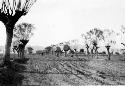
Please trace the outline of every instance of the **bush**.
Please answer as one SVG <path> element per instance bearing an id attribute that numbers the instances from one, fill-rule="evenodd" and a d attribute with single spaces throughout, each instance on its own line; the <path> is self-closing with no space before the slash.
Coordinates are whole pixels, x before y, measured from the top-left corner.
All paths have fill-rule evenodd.
<path id="1" fill-rule="evenodd" d="M 70 46 L 68 45 L 64 45 L 63 50 L 66 51 L 70 50 Z"/>
<path id="2" fill-rule="evenodd" d="M 84 53 L 84 49 L 80 49 L 80 53 Z"/>

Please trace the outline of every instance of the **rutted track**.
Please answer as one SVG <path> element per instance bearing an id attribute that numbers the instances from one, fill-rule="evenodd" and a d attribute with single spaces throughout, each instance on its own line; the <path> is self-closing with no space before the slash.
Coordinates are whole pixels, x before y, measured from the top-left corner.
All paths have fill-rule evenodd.
<path id="1" fill-rule="evenodd" d="M 90 84 L 95 85 L 93 84 L 104 85 L 124 85 L 124 83 L 122 83 L 117 79 L 121 76 L 116 76 L 108 74 L 107 74 L 104 72 L 99 71 L 87 65 L 86 66 L 86 62 L 87 60 L 83 58 L 79 60 L 78 58 L 73 58 L 71 61 L 71 58 L 59 58 L 55 57 L 54 59 L 50 59 L 48 56 L 45 60 L 41 60 L 41 62 L 44 61 L 42 62 L 47 63 L 48 68 L 46 68 L 43 72 L 42 70 L 38 68 L 39 69 L 29 71 L 25 71 L 25 72 L 32 73 L 47 74 L 58 74 L 71 75 L 71 76 L 73 75 L 78 78 L 84 81 L 87 80 L 87 82 L 93 82 Z M 53 69 L 57 71 L 55 72 L 51 71 L 54 70 Z M 53 64 L 55 65 L 51 65 L 51 63 Z M 37 59 L 36 57 L 35 59 Z"/>

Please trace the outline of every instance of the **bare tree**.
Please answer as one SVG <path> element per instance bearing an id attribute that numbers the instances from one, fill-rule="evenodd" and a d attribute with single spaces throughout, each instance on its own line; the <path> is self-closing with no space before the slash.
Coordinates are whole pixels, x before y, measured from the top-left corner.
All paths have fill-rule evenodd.
<path id="1" fill-rule="evenodd" d="M 87 36 L 86 34 L 83 34 L 81 35 L 84 40 L 84 43 L 87 51 L 87 55 L 91 54 L 90 53 L 89 51 L 90 45 L 90 41 Z"/>
<path id="2" fill-rule="evenodd" d="M 97 28 L 95 28 L 93 29 L 88 32 L 87 33 L 88 36 L 90 40 L 92 45 L 93 45 L 93 50 L 95 50 L 95 54 L 97 54 L 97 52 L 98 46 L 97 46 L 100 40 L 104 40 L 103 31 Z"/>
<path id="3" fill-rule="evenodd" d="M 116 33 L 112 30 L 106 29 L 102 32 L 104 32 L 104 38 L 105 46 L 107 50 L 108 56 L 108 60 L 112 59 L 111 58 L 110 59 L 111 55 L 110 49 L 112 45 L 113 47 L 116 43 L 115 39 L 113 38 L 116 37 Z"/>
<path id="4" fill-rule="evenodd" d="M 121 27 L 121 34 L 120 32 L 121 38 L 121 43 L 124 47 L 125 45 L 125 40 L 124 42 L 125 38 L 125 26 L 123 24 Z"/>
<path id="5" fill-rule="evenodd" d="M 90 52 L 88 51 L 91 45 L 91 53 L 93 58 L 93 54 L 98 54 L 98 47 L 99 49 L 98 44 L 101 40 L 104 40 L 103 31 L 97 28 L 95 28 L 91 30 L 86 33 L 85 36 L 83 33 L 82 36 L 84 37 L 87 50 L 88 54 Z"/>

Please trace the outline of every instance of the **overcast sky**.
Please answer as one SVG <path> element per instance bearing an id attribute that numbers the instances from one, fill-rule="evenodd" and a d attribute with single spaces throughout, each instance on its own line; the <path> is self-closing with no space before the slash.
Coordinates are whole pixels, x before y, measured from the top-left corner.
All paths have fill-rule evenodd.
<path id="1" fill-rule="evenodd" d="M 117 32 L 120 28 L 122 24 L 125 25 L 125 0 L 37 0 L 37 1 L 30 10 L 29 13 L 25 16 L 21 17 L 21 18 L 17 23 L 17 24 L 23 22 L 31 23 L 35 25 L 36 29 L 34 32 L 34 36 L 30 39 L 29 45 L 37 45 L 46 46 L 52 44 L 58 43 L 64 41 L 66 41 L 80 37 L 81 34 L 84 33 L 90 29 L 92 29 L 95 27 L 102 29 L 113 29 Z M 0 45 L 4 45 L 5 43 L 5 28 L 3 24 L 1 22 L 0 25 Z"/>

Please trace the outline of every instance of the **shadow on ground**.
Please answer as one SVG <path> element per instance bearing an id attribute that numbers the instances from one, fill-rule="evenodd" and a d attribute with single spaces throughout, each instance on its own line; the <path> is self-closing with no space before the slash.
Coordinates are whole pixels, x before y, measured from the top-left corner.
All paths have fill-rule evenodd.
<path id="1" fill-rule="evenodd" d="M 6 67 L 1 67 L 0 70 L 0 86 L 22 86 L 22 82 L 24 78 L 25 79 L 24 75 L 21 73 L 22 71 L 26 70 L 26 66 L 25 68 L 24 64 L 20 64 L 20 62 L 23 63 L 25 63 L 25 65 L 28 60 L 26 58 L 25 62 L 24 60 L 18 60 L 20 59 L 12 61 L 9 67 L 4 66 Z"/>

